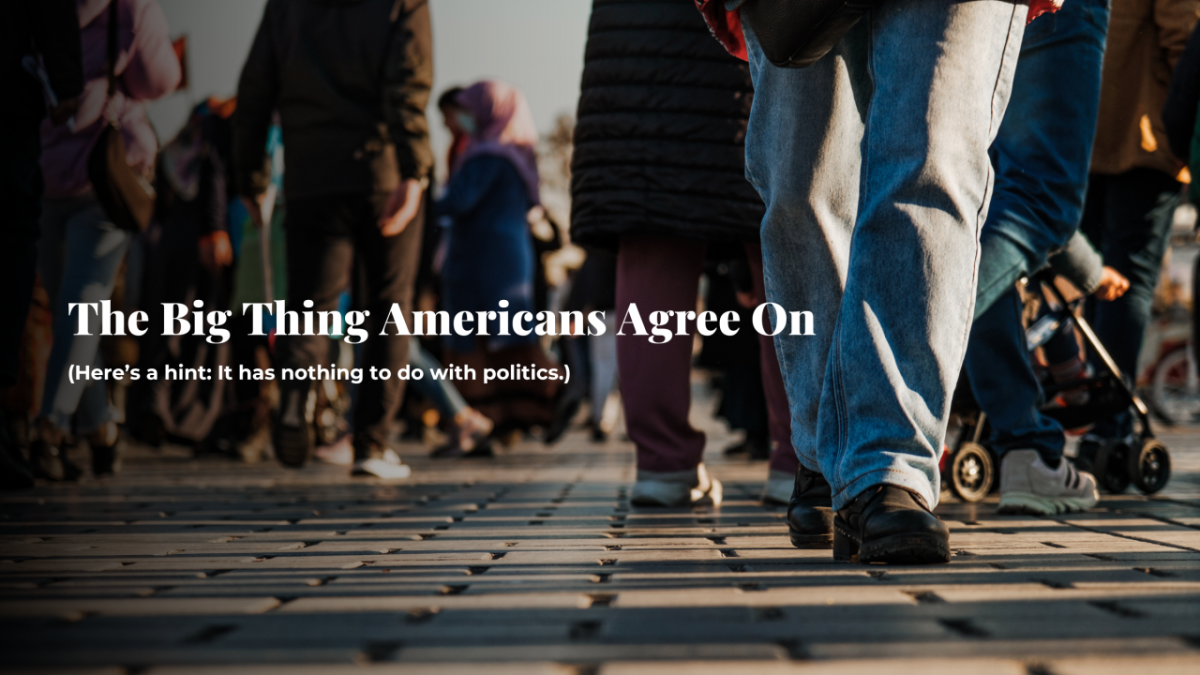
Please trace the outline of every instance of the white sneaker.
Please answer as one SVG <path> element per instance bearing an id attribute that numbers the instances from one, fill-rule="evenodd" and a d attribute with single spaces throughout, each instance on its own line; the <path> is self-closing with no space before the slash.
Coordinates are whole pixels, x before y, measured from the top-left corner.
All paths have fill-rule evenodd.
<path id="1" fill-rule="evenodd" d="M 381 458 L 374 458 L 354 462 L 351 473 L 352 476 L 372 476 L 389 480 L 397 480 L 406 478 L 411 475 L 411 468 L 403 463 L 395 452 L 391 449 L 387 449 Z"/>
<path id="2" fill-rule="evenodd" d="M 789 473 L 777 470 L 772 468 L 769 473 L 761 495 L 761 500 L 764 504 L 789 505 L 796 479 L 795 473 Z"/>
<path id="3" fill-rule="evenodd" d="M 639 470 L 638 477 L 631 494 L 631 503 L 638 506 L 661 506 L 665 507 L 688 506 L 703 502 L 719 507 L 723 498 L 723 485 L 717 480 L 709 476 L 704 465 L 700 464 L 695 471 L 665 472 L 651 472 Z"/>
<path id="4" fill-rule="evenodd" d="M 1062 459 L 1057 470 L 1050 469 L 1036 450 L 1017 450 L 1007 452 L 1002 459 L 999 512 L 1003 514 L 1024 514 L 1046 515 L 1084 511 L 1097 504 L 1099 497 L 1095 479 L 1091 474 L 1077 470 L 1067 458 Z"/>

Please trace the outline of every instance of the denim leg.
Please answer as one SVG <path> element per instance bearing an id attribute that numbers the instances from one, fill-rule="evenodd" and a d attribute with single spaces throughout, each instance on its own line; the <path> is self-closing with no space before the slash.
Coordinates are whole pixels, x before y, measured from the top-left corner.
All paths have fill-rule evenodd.
<path id="1" fill-rule="evenodd" d="M 777 341 L 792 411 L 793 434 L 801 461 L 811 467 L 812 454 L 834 489 L 833 507 L 840 508 L 864 489 L 884 482 L 910 488 L 934 506 L 939 490 L 938 468 L 950 399 L 964 355 L 974 303 L 979 231 L 986 215 L 992 180 L 988 151 L 1006 107 L 1025 17 L 1025 6 L 989 0 L 949 4 L 936 0 L 910 0 L 888 4 L 870 14 L 830 55 L 807 69 L 787 72 L 770 68 L 750 35 L 751 69 L 757 89 L 747 137 L 747 171 L 767 205 L 763 236 L 767 296 L 791 309 L 812 310 L 816 336 Z"/>
<path id="2" fill-rule="evenodd" d="M 990 151 L 996 175 L 993 199 L 981 238 L 981 255 L 976 313 L 983 313 L 1023 275 L 1043 267 L 1050 252 L 1062 248 L 1077 229 L 1082 215 L 1099 103 L 1102 65 L 1108 20 L 1108 0 L 1070 0 L 1058 13 L 1041 16 L 1025 28 L 1007 114 Z"/>
<path id="3" fill-rule="evenodd" d="M 97 363 L 100 335 L 76 336 L 74 329 L 78 315 L 66 313 L 70 303 L 97 302 L 111 298 L 116 275 L 130 238 L 129 234 L 109 222 L 98 203 L 83 204 L 57 223 L 47 223 L 55 232 L 43 242 L 45 246 L 40 253 L 44 270 L 61 270 L 61 277 L 47 286 L 52 288 L 51 305 L 54 311 L 54 338 L 48 365 L 41 413 L 61 429 L 68 429 L 84 395 L 84 390 L 96 386 L 85 381 L 70 383 L 68 369 L 72 365 Z M 80 420 L 83 432 L 96 428 L 110 419 L 106 398 L 102 407 L 95 403 L 104 392 L 100 389 L 89 396 L 88 419 Z M 62 217 L 66 212 L 48 208 L 47 215 Z"/>
<path id="4" fill-rule="evenodd" d="M 1062 425 L 1040 413 L 1039 406 L 1043 399 L 1043 392 L 1030 364 L 1025 334 L 1021 321 L 1023 306 L 1017 288 L 1010 287 L 1009 292 L 1000 297 L 989 309 L 977 315 L 973 324 L 964 366 L 970 379 L 972 391 L 981 408 L 988 416 L 992 430 L 990 441 L 992 449 L 1001 456 L 1009 450 L 1034 449 L 1053 467 L 1062 456 L 1065 439 Z"/>
<path id="5" fill-rule="evenodd" d="M 855 27 L 827 56 L 805 69 L 782 69 L 769 64 L 750 29 L 743 23 L 749 48 L 750 67 L 755 90 L 746 141 L 746 175 L 764 201 L 766 211 L 760 228 L 765 298 L 789 311 L 812 311 L 814 336 L 792 336 L 785 330 L 773 339 L 788 401 L 792 444 L 799 461 L 810 470 L 820 471 L 817 430 L 820 391 L 842 294 L 859 195 L 859 177 L 862 161 L 860 146 L 864 132 L 863 114 L 868 103 L 870 86 L 860 75 L 865 69 L 866 22 Z"/>
<path id="6" fill-rule="evenodd" d="M 410 339 L 408 349 L 408 358 L 411 369 L 426 371 L 422 379 L 412 379 L 408 383 L 414 390 L 429 401 L 443 417 L 452 420 L 456 415 L 469 407 L 465 400 L 451 381 L 433 378 L 433 371 L 443 369 L 443 364 L 422 348 L 418 339 Z"/>
<path id="7" fill-rule="evenodd" d="M 606 330 L 605 334 L 588 337 L 591 379 L 590 377 L 591 422 L 598 427 L 602 420 L 605 403 L 617 379 L 617 343 L 616 339 L 617 319 L 610 311 L 605 317 Z"/>
<path id="8" fill-rule="evenodd" d="M 97 381 L 88 384 L 84 389 L 75 412 L 75 430 L 79 435 L 88 434 L 99 429 L 107 423 L 116 417 L 110 404 L 108 389 L 105 383 Z M 104 368 L 103 356 L 98 351 L 93 363 L 93 367 Z"/>

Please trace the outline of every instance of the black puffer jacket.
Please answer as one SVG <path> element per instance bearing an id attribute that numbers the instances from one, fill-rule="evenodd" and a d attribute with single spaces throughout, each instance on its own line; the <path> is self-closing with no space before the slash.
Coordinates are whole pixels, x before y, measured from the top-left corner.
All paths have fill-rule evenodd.
<path id="1" fill-rule="evenodd" d="M 748 65 L 728 55 L 710 33 L 693 0 L 593 0 L 572 160 L 572 241 L 583 244 L 614 248 L 620 235 L 628 233 L 678 236 L 717 241 L 757 241 L 764 206 L 744 175 L 744 140 L 753 94 Z"/>

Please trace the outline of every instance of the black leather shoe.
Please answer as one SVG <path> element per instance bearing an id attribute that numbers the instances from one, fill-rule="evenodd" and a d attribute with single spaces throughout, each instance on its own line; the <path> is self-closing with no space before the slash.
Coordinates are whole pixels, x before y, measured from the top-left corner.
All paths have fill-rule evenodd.
<path id="1" fill-rule="evenodd" d="M 280 405 L 272 425 L 272 442 L 276 458 L 285 466 L 295 468 L 303 467 L 311 457 L 315 447 L 315 432 L 313 421 L 315 406 L 315 394 L 309 382 L 298 382 L 286 387 L 280 386 Z"/>
<path id="2" fill-rule="evenodd" d="M 840 561 L 857 561 L 864 564 L 876 562 L 902 564 L 947 563 L 950 557 L 948 527 L 928 509 L 921 497 L 903 488 L 884 484 L 867 488 L 837 513 L 834 524 L 834 559 Z"/>
<path id="3" fill-rule="evenodd" d="M 831 506 L 831 487 L 821 473 L 809 470 L 801 465 L 797 471 L 793 492 L 788 506 L 787 519 L 791 541 L 795 547 L 805 549 L 828 548 L 832 545 L 834 528 L 833 524 L 834 518 Z"/>
<path id="4" fill-rule="evenodd" d="M 93 476 L 98 477 L 115 475 L 116 470 L 117 446 L 115 442 L 111 445 L 95 445 L 91 446 L 91 457 Z"/>

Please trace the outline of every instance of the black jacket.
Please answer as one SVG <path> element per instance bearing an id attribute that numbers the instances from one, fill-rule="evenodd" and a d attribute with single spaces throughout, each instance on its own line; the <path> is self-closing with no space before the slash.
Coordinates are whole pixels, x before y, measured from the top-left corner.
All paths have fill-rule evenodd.
<path id="1" fill-rule="evenodd" d="M 79 96 L 83 88 L 82 50 L 78 15 L 75 0 L 38 0 L 34 2 L 15 2 L 6 6 L 5 19 L 0 27 L 0 53 L 4 54 L 0 69 L 0 80 L 4 93 L 0 98 L 0 113 L 6 121 L 28 120 L 35 124 L 45 115 L 45 100 L 41 83 L 23 69 L 22 60 L 25 55 L 39 55 L 57 97 L 61 100 Z"/>
<path id="2" fill-rule="evenodd" d="M 1164 125 L 1172 154 L 1185 163 L 1190 162 L 1191 146 L 1200 99 L 1200 30 L 1194 30 L 1189 39 L 1183 52 L 1176 65 L 1162 115 Z"/>
<path id="3" fill-rule="evenodd" d="M 715 241 L 757 241 L 764 206 L 744 175 L 744 140 L 753 94 L 748 64 L 729 56 L 709 32 L 693 0 L 594 0 L 586 49 L 572 164 L 572 241 L 593 246 L 612 247 L 624 233 L 682 236 Z"/>
<path id="4" fill-rule="evenodd" d="M 238 84 L 238 109 L 234 117 L 234 170 L 240 195 L 251 196 L 265 191 L 270 176 L 264 167 L 266 141 L 273 111 L 279 111 L 286 157 L 285 191 L 290 199 L 394 189 L 401 178 L 422 178 L 428 174 L 433 163 L 425 111 L 433 80 L 431 31 L 427 0 L 270 0 Z"/>

